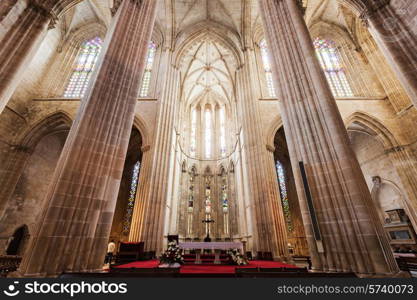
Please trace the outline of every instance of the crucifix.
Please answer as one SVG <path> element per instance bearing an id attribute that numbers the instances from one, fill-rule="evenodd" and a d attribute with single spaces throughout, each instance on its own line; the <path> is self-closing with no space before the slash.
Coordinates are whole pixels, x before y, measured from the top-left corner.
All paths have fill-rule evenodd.
<path id="1" fill-rule="evenodd" d="M 211 242 L 210 233 L 210 224 L 216 222 L 212 219 L 211 218 L 209 214 L 206 214 L 206 219 L 202 220 L 203 221 L 201 222 L 206 224 L 206 231 L 207 235 L 205 239 L 204 238 L 204 242 Z"/>

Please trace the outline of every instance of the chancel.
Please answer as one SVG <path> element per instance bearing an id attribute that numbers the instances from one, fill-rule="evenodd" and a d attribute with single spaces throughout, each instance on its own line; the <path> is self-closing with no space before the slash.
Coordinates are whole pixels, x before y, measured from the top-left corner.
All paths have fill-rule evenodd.
<path id="1" fill-rule="evenodd" d="M 0 273 L 12 277 L 50 277 L 104 273 L 122 277 L 126 269 L 141 269 L 138 275 L 214 273 L 258 277 L 263 268 L 271 270 L 264 276 L 320 276 L 405 277 L 414 274 L 417 258 L 417 42 L 415 24 L 416 0 L 344 0 L 0 0 Z M 112 240 L 117 250 L 107 246 Z M 165 270 L 180 266 L 177 271 Z"/>

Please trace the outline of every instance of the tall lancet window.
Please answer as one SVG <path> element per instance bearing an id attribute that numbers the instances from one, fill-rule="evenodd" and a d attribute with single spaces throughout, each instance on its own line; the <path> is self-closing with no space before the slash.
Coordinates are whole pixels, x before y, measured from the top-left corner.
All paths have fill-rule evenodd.
<path id="1" fill-rule="evenodd" d="M 191 156 L 195 156 L 196 154 L 196 140 L 197 122 L 197 113 L 196 109 L 192 109 L 191 114 L 191 119 L 190 138 L 190 154 Z"/>
<path id="2" fill-rule="evenodd" d="M 137 190 L 138 181 L 140 170 L 140 165 L 141 167 L 140 161 L 137 161 L 134 166 L 131 179 L 130 193 L 129 194 L 128 202 L 124 218 L 123 227 L 123 232 L 125 235 L 129 234 L 131 222 L 135 201 Z"/>
<path id="3" fill-rule="evenodd" d="M 142 80 L 142 82 L 139 94 L 140 97 L 147 97 L 149 93 L 150 84 L 151 80 L 153 66 L 155 58 L 156 50 L 156 45 L 155 43 L 151 41 L 148 46 L 148 51 L 145 68 Z"/>
<path id="4" fill-rule="evenodd" d="M 354 95 L 352 90 L 347 79 L 337 48 L 334 42 L 330 40 L 321 39 L 319 37 L 314 40 L 314 46 L 320 63 L 325 73 L 325 75 L 330 86 L 333 94 L 336 97 L 350 97 Z"/>
<path id="5" fill-rule="evenodd" d="M 225 110 L 224 106 L 222 107 L 221 108 L 219 114 L 221 115 L 219 116 L 220 122 L 220 153 L 222 157 L 226 156 L 226 139 L 225 134 L 226 136 L 225 121 Z"/>
<path id="6" fill-rule="evenodd" d="M 205 157 L 207 158 L 211 158 L 212 138 L 212 113 L 210 109 L 206 109 L 205 112 L 205 130 L 204 134 L 205 144 Z"/>
<path id="7" fill-rule="evenodd" d="M 281 199 L 282 206 L 285 219 L 287 226 L 288 231 L 292 232 L 293 228 L 293 224 L 292 223 L 290 210 L 288 198 L 286 182 L 285 170 L 281 162 L 277 160 L 276 164 L 276 168 L 278 180 Z"/>
<path id="8" fill-rule="evenodd" d="M 275 89 L 273 83 L 272 70 L 269 58 L 267 44 L 265 39 L 263 39 L 260 43 L 260 48 L 263 64 L 268 92 L 269 96 L 272 97 L 276 97 L 276 94 Z"/>
<path id="9" fill-rule="evenodd" d="M 102 40 L 98 37 L 89 40 L 84 42 L 81 46 L 80 52 L 77 58 L 76 65 L 74 69 L 68 84 L 64 93 L 64 97 L 69 98 L 81 98 L 84 96 L 87 89 L 90 78 L 95 66 L 100 52 L 102 47 Z"/>

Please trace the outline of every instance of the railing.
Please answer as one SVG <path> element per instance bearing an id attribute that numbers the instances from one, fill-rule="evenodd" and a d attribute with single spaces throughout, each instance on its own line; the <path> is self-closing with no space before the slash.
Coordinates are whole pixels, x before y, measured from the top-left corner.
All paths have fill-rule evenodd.
<path id="1" fill-rule="evenodd" d="M 19 256 L 7 255 L 0 255 L 0 277 L 6 277 L 8 273 L 15 272 L 18 268 L 22 259 L 23 258 Z"/>

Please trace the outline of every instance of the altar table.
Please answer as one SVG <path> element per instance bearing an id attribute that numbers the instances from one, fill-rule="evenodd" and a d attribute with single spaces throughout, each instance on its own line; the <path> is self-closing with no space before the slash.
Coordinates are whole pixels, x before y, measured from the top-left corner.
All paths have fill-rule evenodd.
<path id="1" fill-rule="evenodd" d="M 242 255 L 244 250 L 242 242 L 179 242 L 179 248 L 185 250 L 196 250 L 196 259 L 195 264 L 201 264 L 201 252 L 204 250 L 215 250 L 215 259 L 214 264 L 220 264 L 220 250 L 226 250 L 237 249 L 239 250 Z"/>

